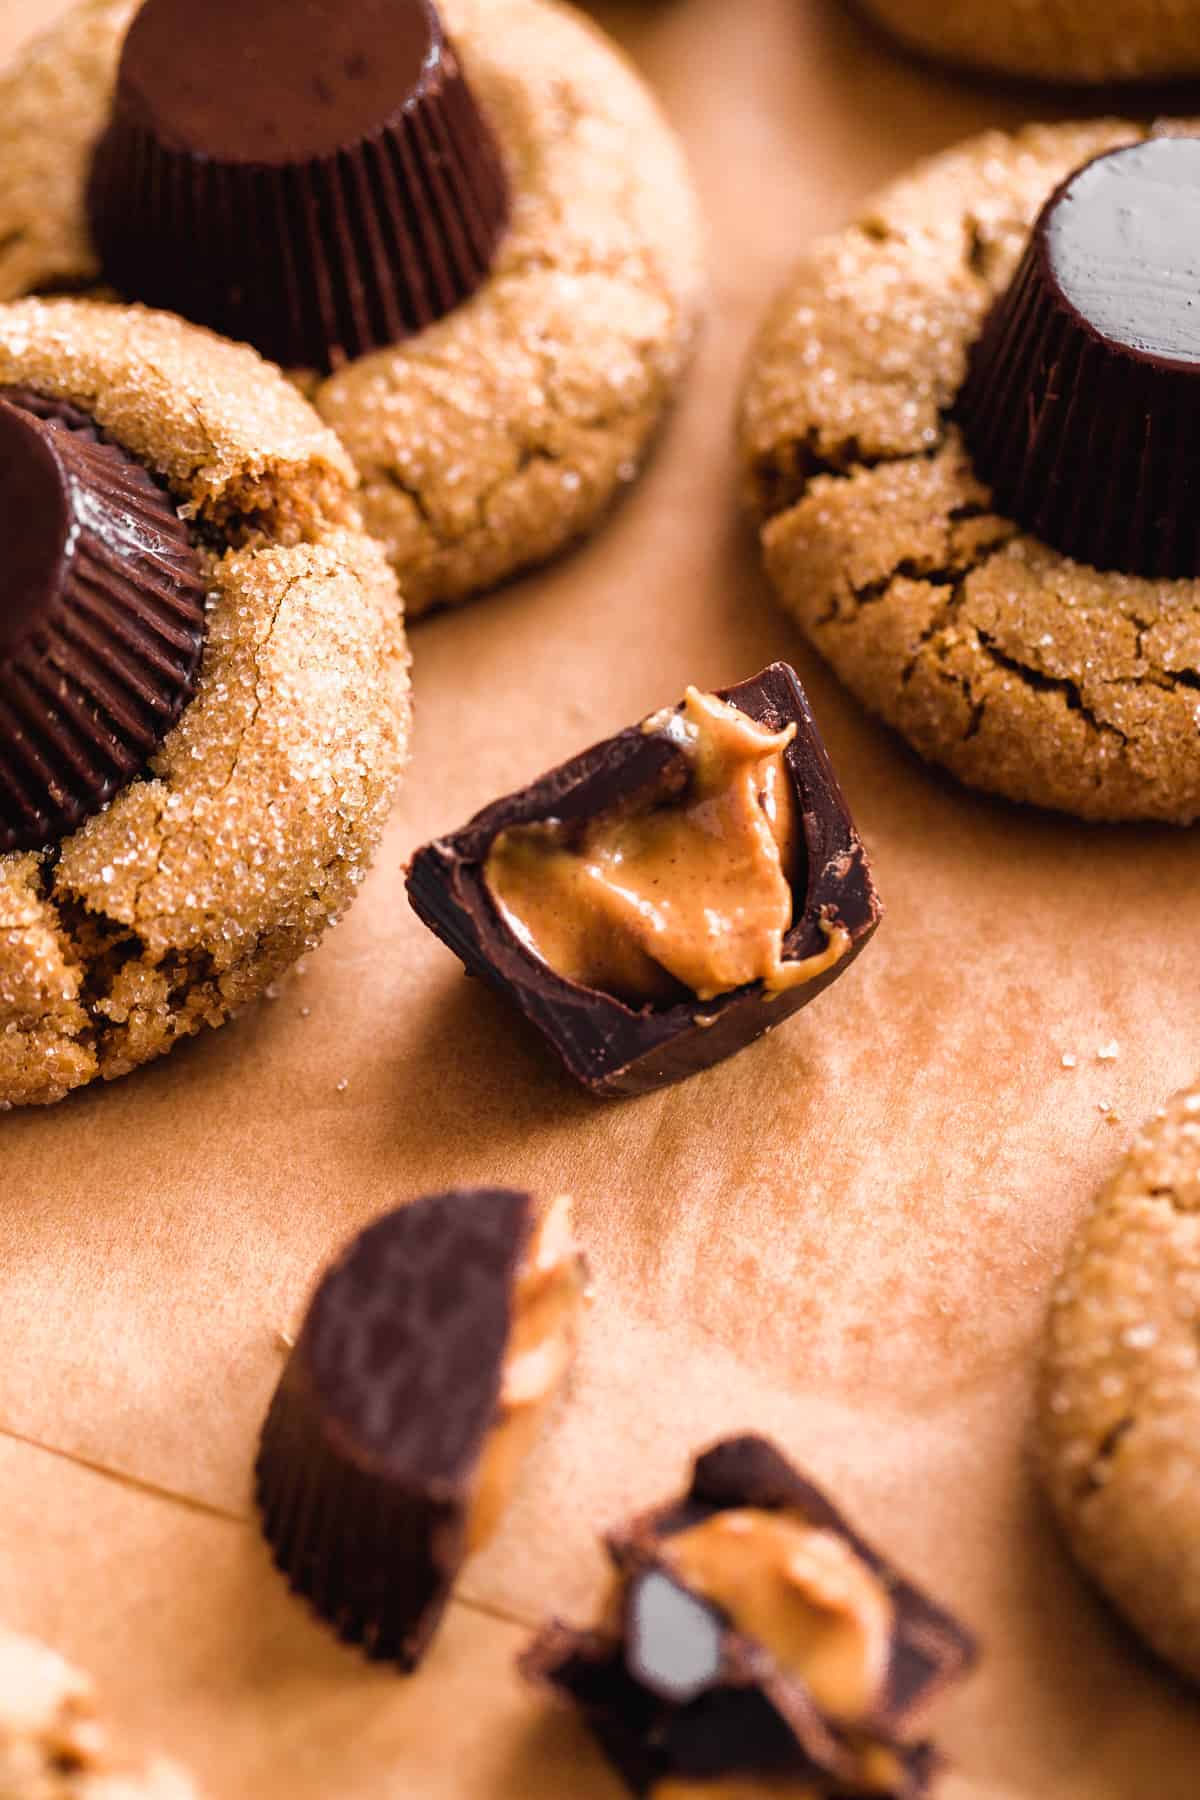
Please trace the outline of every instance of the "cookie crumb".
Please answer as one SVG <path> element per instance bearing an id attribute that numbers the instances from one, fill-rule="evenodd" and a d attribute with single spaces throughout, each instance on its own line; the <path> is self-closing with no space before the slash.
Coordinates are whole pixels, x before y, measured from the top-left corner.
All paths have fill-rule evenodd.
<path id="1" fill-rule="evenodd" d="M 336 1091 L 340 1094 L 346 1092 L 350 1086 L 348 1079 L 342 1078 L 336 1085 Z"/>
<path id="2" fill-rule="evenodd" d="M 1118 1058 L 1120 1051 L 1118 1040 L 1112 1039 L 1098 1048 L 1096 1053 L 1098 1061 L 1113 1061 Z"/>
<path id="3" fill-rule="evenodd" d="M 1064 1069 L 1074 1069 L 1078 1063 L 1078 1058 L 1076 1054 L 1069 1052 L 1063 1052 L 1061 1059 L 1061 1064 Z"/>

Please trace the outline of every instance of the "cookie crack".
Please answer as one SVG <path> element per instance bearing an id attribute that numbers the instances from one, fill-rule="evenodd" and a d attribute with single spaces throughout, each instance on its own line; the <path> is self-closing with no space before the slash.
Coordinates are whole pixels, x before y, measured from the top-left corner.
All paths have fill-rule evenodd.
<path id="1" fill-rule="evenodd" d="M 1014 675 L 1034 691 L 1059 694 L 1071 710 L 1078 712 L 1097 734 L 1114 736 L 1122 745 L 1128 742 L 1126 735 L 1109 722 L 1103 720 L 1085 700 L 1080 685 L 1069 677 L 1051 676 L 1005 651 L 984 631 L 976 627 L 973 633 L 978 647 L 993 665 Z"/>
<path id="2" fill-rule="evenodd" d="M 770 521 L 800 504 L 815 481 L 821 478 L 843 481 L 884 466 L 931 461 L 945 445 L 944 431 L 929 447 L 919 451 L 866 451 L 855 434 L 830 443 L 825 441 L 821 425 L 814 423 L 799 437 L 790 438 L 755 460 L 752 469 L 752 481 L 758 507 L 764 520 Z"/>
<path id="3" fill-rule="evenodd" d="M 536 464 L 561 465 L 567 460 L 562 452 L 543 444 L 527 443 L 518 448 L 515 464 L 472 497 L 471 517 L 456 528 L 449 528 L 446 522 L 437 518 L 421 487 L 405 478 L 394 466 L 380 466 L 380 473 L 392 488 L 410 501 L 430 536 L 443 548 L 453 547 L 475 532 L 487 528 L 487 510 L 492 500 Z M 596 419 L 584 428 L 590 432 L 603 432 L 611 427 L 611 419 Z"/>
<path id="4" fill-rule="evenodd" d="M 1164 668 L 1153 672 L 1152 677 L 1156 684 L 1170 690 L 1185 688 L 1200 692 L 1200 671 L 1190 669 L 1176 670 L 1168 670 Z"/>
<path id="5" fill-rule="evenodd" d="M 1112 1465 L 1123 1442 L 1136 1423 L 1134 1415 L 1126 1415 L 1119 1420 L 1104 1434 L 1077 1485 L 1077 1498 L 1083 1502 L 1093 1497 L 1105 1487 L 1111 1475 Z"/>

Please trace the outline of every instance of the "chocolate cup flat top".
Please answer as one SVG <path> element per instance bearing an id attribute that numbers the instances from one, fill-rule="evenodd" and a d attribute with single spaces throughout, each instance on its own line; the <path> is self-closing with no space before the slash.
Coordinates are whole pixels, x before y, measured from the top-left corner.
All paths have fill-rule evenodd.
<path id="1" fill-rule="evenodd" d="M 330 1437 L 357 1465 L 420 1491 L 457 1489 L 471 1472 L 498 1405 L 504 1354 L 510 1331 L 513 1282 L 535 1220 L 531 1195 L 517 1190 L 458 1190 L 417 1200 L 370 1225 L 324 1276 L 311 1305 L 294 1356 L 303 1370 Z"/>
<path id="2" fill-rule="evenodd" d="M 1085 325 L 1108 343 L 1160 363 L 1200 366 L 1200 140 L 1165 136 L 1107 154 L 1086 165 L 1060 189 L 1041 219 L 1048 272 L 1062 297 Z"/>
<path id="3" fill-rule="evenodd" d="M 69 479 L 50 437 L 30 415 L 0 397 L 0 541 L 5 547 L 0 569 L 0 659 L 13 650 L 54 610 L 61 598 L 66 578 L 74 515 Z"/>
<path id="4" fill-rule="evenodd" d="M 444 37 L 431 0 L 202 0 L 147 0 L 126 38 L 119 74 L 121 100 L 138 122 L 166 147 L 231 162 L 281 166 L 306 162 L 354 145 L 393 119 L 423 87 L 443 55 Z"/>

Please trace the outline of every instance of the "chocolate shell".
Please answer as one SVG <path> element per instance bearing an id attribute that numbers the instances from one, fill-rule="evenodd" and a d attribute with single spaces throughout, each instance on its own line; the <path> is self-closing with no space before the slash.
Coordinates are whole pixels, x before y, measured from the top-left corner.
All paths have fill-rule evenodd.
<path id="1" fill-rule="evenodd" d="M 1061 553 L 1098 568 L 1153 578 L 1188 578 L 1200 575 L 1200 210 L 1200 140 L 1163 136 L 1094 159 L 1064 182 L 1042 210 L 1013 283 L 993 309 L 975 346 L 956 410 L 977 474 L 992 490 L 995 507 Z"/>
<path id="2" fill-rule="evenodd" d="M 204 0 L 202 29 L 192 0 L 147 0 L 124 41 L 110 123 L 95 152 L 88 194 L 89 220 L 107 280 L 127 297 L 173 311 L 255 347 L 281 364 L 324 371 L 420 330 L 465 300 L 486 276 L 508 217 L 509 190 L 500 148 L 469 87 L 432 0 L 268 0 Z"/>
<path id="3" fill-rule="evenodd" d="M 257 1492 L 265 1533 L 280 1571 L 345 1641 L 358 1645 L 372 1658 L 414 1668 L 439 1623 L 456 1572 L 468 1553 L 471 1502 L 485 1441 L 498 1413 L 517 1273 L 536 1226 L 536 1205 L 530 1194 L 505 1190 L 460 1190 L 424 1198 L 383 1217 L 362 1233 L 321 1280 L 270 1407 L 257 1458 Z"/>
<path id="4" fill-rule="evenodd" d="M 43 848 L 64 838 L 142 770 L 194 692 L 206 629 L 204 569 L 170 496 L 151 474 L 117 445 L 106 441 L 83 411 L 23 390 L 0 389 L 0 533 L 6 548 L 0 579 L 0 851 Z"/>
<path id="5" fill-rule="evenodd" d="M 804 853 L 794 881 L 793 923 L 784 941 L 785 960 L 803 962 L 827 949 L 829 927 L 845 930 L 848 948 L 838 961 L 804 984 L 771 996 L 760 981 L 705 1003 L 695 999 L 640 1008 L 562 977 L 516 936 L 499 914 L 485 879 L 486 858 L 496 838 L 510 827 L 543 820 L 584 821 L 663 788 L 686 773 L 684 753 L 667 734 L 634 726 L 551 771 L 520 793 L 495 802 L 459 830 L 419 849 L 409 865 L 408 896 L 415 911 L 467 966 L 512 1001 L 544 1035 L 571 1075 L 597 1096 L 634 1096 L 677 1082 L 736 1053 L 806 1005 L 846 971 L 871 937 L 882 915 L 868 860 L 795 670 L 780 662 L 720 696 L 772 731 L 794 723 L 797 735 L 784 754 Z"/>
<path id="6" fill-rule="evenodd" d="M 630 1522 L 607 1539 L 608 1555 L 623 1586 L 622 1604 L 600 1628 L 580 1631 L 555 1621 L 544 1629 L 520 1660 L 523 1674 L 575 1704 L 633 1794 L 652 1796 L 660 1782 L 789 1781 L 816 1797 L 872 1793 L 879 1800 L 916 1800 L 927 1793 L 940 1759 L 930 1743 L 909 1741 L 910 1731 L 938 1692 L 967 1673 L 978 1655 L 971 1634 L 900 1574 L 854 1531 L 838 1510 L 765 1439 L 746 1437 L 723 1441 L 698 1459 L 685 1495 Z M 661 1556 L 670 1539 L 723 1511 L 743 1508 L 797 1512 L 817 1528 L 839 1537 L 887 1588 L 894 1607 L 892 1650 L 884 1688 L 873 1711 L 854 1731 L 825 1717 L 798 1675 L 783 1669 L 754 1641 L 742 1636 L 722 1612 L 687 1590 Z M 871 1745 L 886 1753 L 887 1779 L 872 1773 Z"/>

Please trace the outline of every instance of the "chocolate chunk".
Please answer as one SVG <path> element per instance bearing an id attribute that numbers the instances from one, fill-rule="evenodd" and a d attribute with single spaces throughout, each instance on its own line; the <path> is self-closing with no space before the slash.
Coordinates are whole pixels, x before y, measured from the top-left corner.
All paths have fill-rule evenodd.
<path id="1" fill-rule="evenodd" d="M 994 308 L 976 345 L 956 410 L 978 473 L 992 488 L 996 507 L 1063 554 L 1099 568 L 1149 577 L 1190 578 L 1200 574 L 1200 441 L 1193 426 L 1200 399 L 1200 140 L 1165 136 L 1109 153 L 1076 172 L 1053 195 L 1038 219 L 1014 281 Z"/>
<path id="2" fill-rule="evenodd" d="M 852 1529 L 836 1508 L 765 1440 L 749 1437 L 724 1441 L 698 1459 L 685 1496 L 636 1519 L 607 1539 L 619 1587 L 614 1602 L 597 1628 L 579 1631 L 556 1621 L 545 1628 L 521 1659 L 522 1672 L 575 1704 L 634 1794 L 652 1796 L 660 1782 L 717 1782 L 723 1778 L 793 1780 L 826 1800 L 868 1792 L 884 1800 L 913 1800 L 926 1793 L 939 1761 L 930 1743 L 910 1741 L 911 1730 L 934 1696 L 969 1670 L 978 1654 L 970 1633 L 905 1579 Z M 831 1543 L 885 1606 L 889 1632 L 879 1680 L 864 1703 L 834 1716 L 816 1694 L 817 1669 L 780 1656 L 730 1609 L 691 1589 L 678 1561 L 681 1544 L 696 1544 L 698 1530 L 723 1517 L 742 1546 L 762 1523 L 775 1521 L 815 1535 L 827 1563 Z M 748 1604 L 762 1603 L 764 1566 L 758 1561 L 747 1589 Z"/>
<path id="3" fill-rule="evenodd" d="M 43 848 L 68 835 L 141 771 L 194 692 L 206 629 L 204 568 L 167 491 L 119 446 L 104 440 L 93 421 L 80 410 L 24 390 L 0 389 L 0 535 L 6 550 L 0 576 L 0 851 Z"/>
<path id="4" fill-rule="evenodd" d="M 355 1240 L 321 1280 L 268 1412 L 257 1459 L 257 1491 L 266 1535 L 279 1568 L 344 1640 L 360 1645 L 370 1657 L 415 1668 L 438 1624 L 460 1565 L 490 1535 L 523 1452 L 574 1355 L 581 1264 L 567 1231 L 565 1201 L 542 1210 L 527 1192 L 463 1189 L 418 1200 L 376 1221 Z"/>
<path id="5" fill-rule="evenodd" d="M 422 329 L 466 299 L 486 277 L 508 217 L 510 191 L 499 146 L 469 87 L 432 0 L 265 0 L 205 0 L 201 26 L 192 0 L 148 0 L 133 21 L 123 48 L 110 122 L 95 154 L 88 196 L 90 224 L 107 279 L 127 297 L 172 311 L 253 345 L 282 364 L 325 370 Z"/>
<path id="6" fill-rule="evenodd" d="M 666 724 L 631 727 L 550 772 L 526 789 L 491 805 L 460 830 L 417 851 L 408 878 L 409 900 L 423 921 L 458 955 L 467 967 L 511 999 L 548 1040 L 571 1074 L 596 1095 L 636 1095 L 679 1081 L 739 1051 L 805 1005 L 847 969 L 872 934 L 882 914 L 869 865 L 799 680 L 789 665 L 779 663 L 720 697 L 773 732 L 794 725 L 796 735 L 784 753 L 801 841 L 792 877 L 793 921 L 783 940 L 785 963 L 814 963 L 812 979 L 772 995 L 759 980 L 703 1003 L 693 997 L 640 1006 L 562 977 L 514 933 L 499 912 L 485 877 L 485 865 L 496 839 L 511 828 L 549 819 L 580 826 L 613 810 L 681 793 L 688 781 L 688 757 Z"/>

